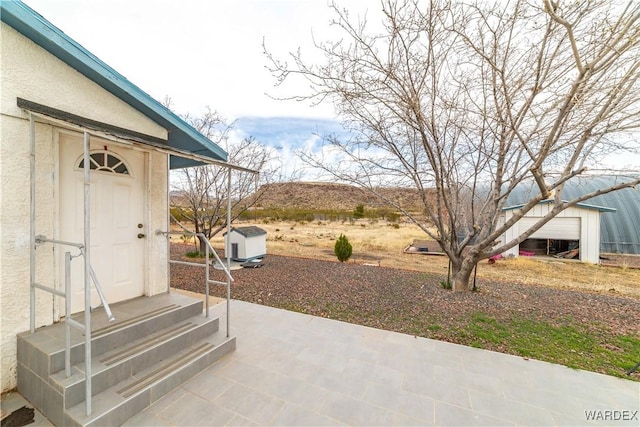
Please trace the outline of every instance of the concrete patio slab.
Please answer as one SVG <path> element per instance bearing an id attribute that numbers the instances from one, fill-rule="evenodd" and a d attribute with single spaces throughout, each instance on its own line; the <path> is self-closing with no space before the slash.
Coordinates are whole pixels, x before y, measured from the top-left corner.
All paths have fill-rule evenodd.
<path id="1" fill-rule="evenodd" d="M 231 333 L 237 336 L 237 350 L 182 386 L 142 413 L 128 421 L 125 425 L 296 425 L 300 426 L 351 425 L 470 425 L 555 425 L 559 426 L 592 425 L 639 426 L 640 383 L 533 360 L 326 319 L 238 301 L 231 301 Z M 225 304 L 218 304 L 211 309 L 224 320 Z"/>
<path id="2" fill-rule="evenodd" d="M 335 321 L 239 301 L 231 301 L 231 331 L 237 338 L 237 349 L 136 416 L 125 422 L 125 426 L 237 426 L 270 425 L 292 426 L 379 425 L 408 426 L 412 425 L 471 426 L 521 425 L 530 426 L 640 426 L 640 383 L 524 358 Z M 212 306 L 213 316 L 220 316 L 222 330 L 224 326 L 226 304 Z M 41 418 L 36 418 L 37 425 L 51 425 Z M 23 404 L 15 399 L 14 392 L 11 406 Z"/>

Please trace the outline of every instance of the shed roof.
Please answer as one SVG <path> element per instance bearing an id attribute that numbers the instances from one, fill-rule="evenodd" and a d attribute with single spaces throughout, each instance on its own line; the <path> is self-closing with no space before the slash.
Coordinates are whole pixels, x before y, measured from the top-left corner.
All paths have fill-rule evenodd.
<path id="1" fill-rule="evenodd" d="M 227 161 L 227 154 L 223 149 L 196 130 L 190 125 L 79 44 L 20 0 L 1 0 L 0 5 L 0 20 L 8 25 L 89 79 L 145 115 L 168 131 L 167 149 L 175 149 L 176 153 L 185 152 L 218 161 Z M 171 169 L 197 165 L 197 161 L 173 155 L 170 160 Z"/>
<path id="2" fill-rule="evenodd" d="M 265 230 L 256 226 L 247 226 L 243 227 L 233 227 L 230 232 L 236 232 L 241 235 L 245 237 L 253 237 L 262 235 L 266 235 L 267 233 Z"/>

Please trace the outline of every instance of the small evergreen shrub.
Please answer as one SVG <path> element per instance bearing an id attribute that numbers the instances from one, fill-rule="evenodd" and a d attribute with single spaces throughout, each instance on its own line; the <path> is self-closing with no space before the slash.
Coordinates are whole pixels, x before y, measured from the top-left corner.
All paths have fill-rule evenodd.
<path id="1" fill-rule="evenodd" d="M 352 253 L 352 246 L 349 242 L 346 236 L 341 233 L 339 237 L 336 241 L 334 248 L 334 253 L 340 262 L 345 262 L 351 257 Z"/>
<path id="2" fill-rule="evenodd" d="M 358 219 L 362 218 L 365 216 L 364 211 L 364 205 L 362 204 L 358 204 L 354 210 L 353 214 L 353 218 Z"/>

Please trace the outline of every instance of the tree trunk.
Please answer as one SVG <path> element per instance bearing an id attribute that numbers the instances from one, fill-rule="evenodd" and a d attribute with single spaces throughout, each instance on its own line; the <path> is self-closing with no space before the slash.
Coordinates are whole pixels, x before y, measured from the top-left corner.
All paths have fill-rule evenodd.
<path id="1" fill-rule="evenodd" d="M 470 281 L 473 270 L 477 263 L 477 261 L 470 257 L 463 258 L 461 263 L 456 266 L 456 263 L 453 263 L 452 280 L 452 289 L 455 291 L 466 291 L 470 290 Z"/>
<path id="2" fill-rule="evenodd" d="M 204 256 L 206 252 L 206 244 L 205 240 L 202 236 L 198 236 L 199 247 L 199 251 L 200 255 Z"/>

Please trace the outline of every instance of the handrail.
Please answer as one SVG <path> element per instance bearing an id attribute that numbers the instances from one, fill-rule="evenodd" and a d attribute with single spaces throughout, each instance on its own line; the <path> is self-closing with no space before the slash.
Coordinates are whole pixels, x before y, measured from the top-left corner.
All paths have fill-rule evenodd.
<path id="1" fill-rule="evenodd" d="M 89 272 L 91 279 L 95 286 L 96 290 L 104 308 L 109 322 L 115 321 L 115 317 L 112 313 L 106 298 L 98 281 L 97 276 L 91 264 L 89 264 Z M 83 250 L 82 252 L 83 256 L 86 256 Z"/>
<path id="2" fill-rule="evenodd" d="M 157 235 L 189 235 L 197 237 L 201 237 L 206 243 L 206 247 L 214 256 L 216 260 L 222 267 L 223 271 L 227 277 L 229 279 L 233 282 L 234 280 L 229 270 L 225 266 L 217 253 L 209 241 L 203 233 L 197 233 L 188 231 L 182 232 L 164 232 L 158 229 L 156 232 Z M 194 264 L 203 265 L 198 263 L 191 263 Z"/>
<path id="3" fill-rule="evenodd" d="M 81 256 L 87 258 L 84 244 L 48 238 L 42 234 L 34 237 L 34 253 L 36 244 L 50 243 L 78 248 L 80 253 L 72 256 L 69 251 L 65 252 L 65 264 L 64 268 L 65 278 L 65 289 L 62 291 L 36 282 L 34 275 L 30 284 L 31 293 L 33 297 L 30 307 L 31 333 L 35 332 L 35 300 L 34 289 L 37 288 L 61 297 L 65 299 L 65 375 L 68 379 L 71 375 L 71 327 L 75 327 L 85 334 L 85 399 L 87 407 L 87 415 L 91 415 L 91 378 L 92 374 L 91 359 L 91 336 L 90 315 L 87 317 L 87 311 L 91 311 L 90 304 L 87 308 L 87 301 L 91 301 L 89 295 L 85 296 L 85 325 L 71 318 L 71 262 L 72 258 Z M 116 320 L 103 293 L 94 270 L 90 264 L 85 261 L 85 268 L 88 264 L 89 270 L 88 275 L 94 283 L 97 292 L 110 322 Z M 85 294 L 91 291 L 86 284 L 86 274 L 85 276 Z"/>
<path id="4" fill-rule="evenodd" d="M 157 230 L 156 233 L 157 235 L 162 234 L 168 237 L 170 235 L 189 235 L 193 236 L 200 237 L 206 242 L 206 250 L 210 250 L 214 255 L 216 259 L 221 266 L 228 279 L 233 282 L 234 280 L 228 269 L 224 267 L 224 265 L 222 261 L 217 254 L 207 237 L 201 232 L 199 233 L 191 231 L 182 224 L 176 220 L 177 225 L 182 228 L 183 232 L 170 232 L 172 231 L 164 232 Z"/>
<path id="5" fill-rule="evenodd" d="M 48 242 L 50 243 L 63 245 L 76 247 L 80 249 L 81 249 L 85 246 L 83 244 L 79 243 L 65 241 L 54 239 L 50 239 L 43 235 L 39 235 L 35 237 L 35 242 L 36 244 L 40 244 Z"/>
<path id="6" fill-rule="evenodd" d="M 105 309 L 108 319 L 110 322 L 115 320 L 115 316 L 113 315 L 107 300 L 102 290 L 92 266 L 90 266 L 90 271 L 89 271 L 91 279 L 94 284 L 102 305 Z M 35 243 L 38 244 L 49 243 L 75 247 L 79 249 L 82 256 L 85 257 L 84 245 L 80 243 L 66 241 L 54 239 L 50 239 L 43 235 L 39 235 L 35 237 Z M 64 297 L 64 296 L 57 293 L 59 291 L 34 282 L 34 286 L 51 293 Z"/>
<path id="7" fill-rule="evenodd" d="M 234 280 L 229 270 L 222 261 L 213 247 L 210 242 L 203 233 L 196 233 L 189 230 L 180 225 L 185 230 L 182 232 L 177 232 L 156 230 L 156 235 L 163 235 L 168 238 L 171 235 L 189 235 L 201 238 L 205 243 L 205 264 L 173 260 L 169 259 L 169 264 L 176 264 L 203 267 L 205 268 L 205 316 L 209 317 L 209 284 L 222 285 L 226 285 L 226 293 L 227 315 L 226 329 L 227 337 L 230 337 L 230 320 L 229 316 L 230 302 L 230 285 Z M 221 267 L 227 279 L 226 282 L 210 280 L 209 259 L 209 253 L 213 253 L 216 260 Z"/>
<path id="8" fill-rule="evenodd" d="M 212 253 L 217 261 L 221 266 L 222 270 L 230 281 L 233 282 L 235 281 L 230 272 L 223 263 L 223 262 L 211 244 L 203 233 L 185 232 L 168 232 L 157 230 L 156 233 L 158 235 L 163 235 L 167 236 L 172 235 L 184 235 L 186 234 L 198 237 L 202 237 L 206 244 L 206 249 Z M 189 265 L 200 266 L 204 266 L 204 264 L 198 263 L 191 263 L 183 261 L 170 260 L 172 263 Z"/>

